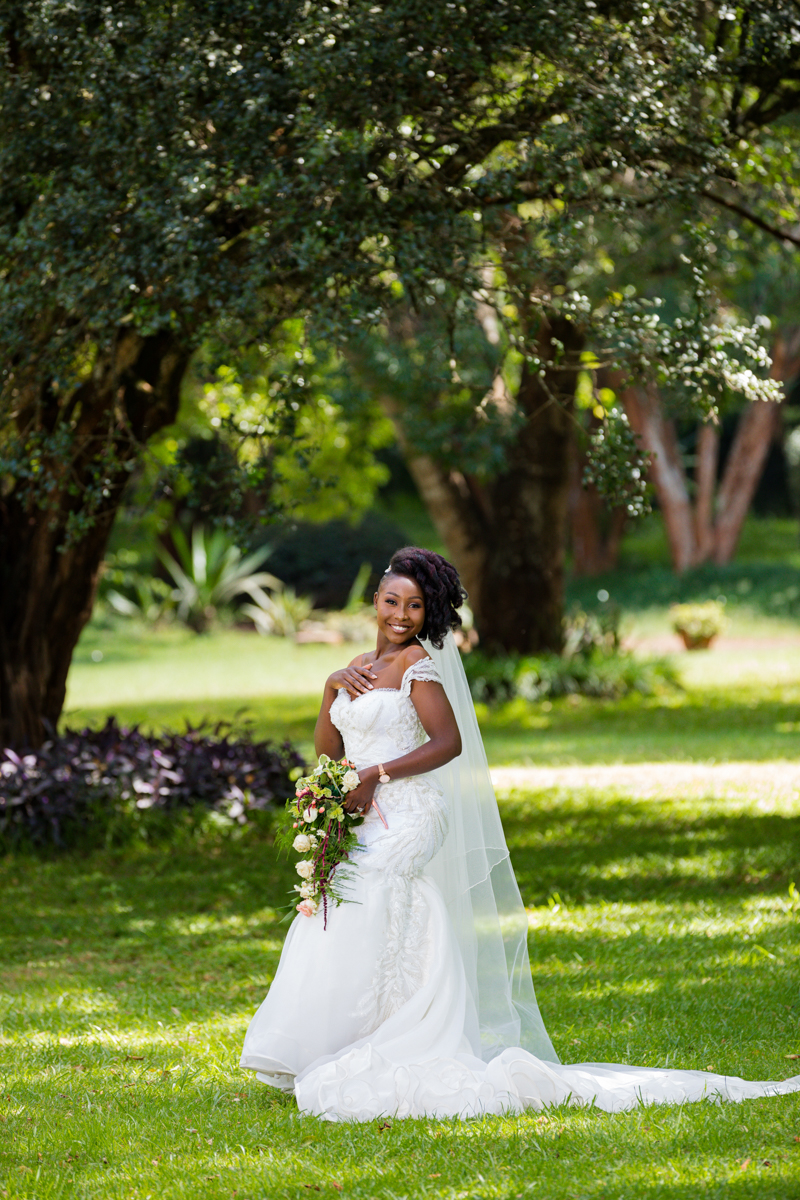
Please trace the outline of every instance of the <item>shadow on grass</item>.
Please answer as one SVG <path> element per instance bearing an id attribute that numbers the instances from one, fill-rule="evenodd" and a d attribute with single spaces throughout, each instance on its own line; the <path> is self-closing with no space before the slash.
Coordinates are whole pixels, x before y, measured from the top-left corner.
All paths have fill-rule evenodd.
<path id="1" fill-rule="evenodd" d="M 515 708 L 495 710 L 482 720 L 481 728 L 490 764 L 510 765 L 520 760 L 539 766 L 579 763 L 614 763 L 656 761 L 756 761 L 797 759 L 799 746 L 797 732 L 789 730 L 800 717 L 800 695 L 762 698 L 741 689 L 734 698 L 730 690 L 677 693 L 659 697 L 632 696 L 618 701 L 590 700 L 580 697 L 555 702 L 545 717 L 540 706 L 530 706 L 530 724 Z"/>
<path id="2" fill-rule="evenodd" d="M 264 738 L 280 743 L 289 739 L 309 760 L 313 755 L 313 735 L 319 708 L 318 696 L 271 696 L 189 701 L 157 701 L 140 704 L 119 704 L 114 706 L 114 714 L 122 726 L 139 726 L 146 734 L 173 731 L 183 732 L 188 725 L 195 727 L 205 724 L 213 726 L 220 721 L 231 722 L 236 729 L 248 724 L 256 738 Z M 59 728 L 102 727 L 110 714 L 108 707 L 97 708 L 77 707 L 64 712 Z"/>
<path id="3" fill-rule="evenodd" d="M 28 859 L 7 859 L 2 870 L 4 919 L 0 936 L 0 951 L 8 978 L 16 978 L 16 986 L 41 985 L 64 972 L 97 989 L 98 1021 L 103 1010 L 111 1020 L 141 1018 L 142 988 L 147 994 L 147 1018 L 175 1025 L 173 1008 L 199 1022 L 220 1012 L 250 1008 L 264 995 L 276 967 L 286 927 L 282 922 L 296 875 L 265 839 L 246 840 L 129 849 L 124 853 L 98 852 L 84 857 L 73 855 L 45 862 Z M 58 1012 L 59 1029 L 69 1014 L 69 1005 Z M 43 1011 L 53 999 L 42 992 Z"/>
<path id="4" fill-rule="evenodd" d="M 791 759 L 798 758 L 798 736 L 789 730 L 800 718 L 800 691 L 797 699 L 732 700 L 730 693 L 705 692 L 700 695 L 685 693 L 662 697 L 631 697 L 617 702 L 580 699 L 574 707 L 569 701 L 557 701 L 547 714 L 537 705 L 531 705 L 527 718 L 497 709 L 481 725 L 490 764 L 508 765 L 521 761 L 541 766 L 582 763 L 701 760 L 726 761 Z M 291 741 L 309 760 L 313 755 L 313 734 L 319 706 L 318 695 L 118 704 L 113 711 L 122 725 L 140 725 L 145 731 L 184 730 L 187 721 L 195 726 L 205 720 L 252 721 L 256 737 Z M 61 727 L 102 726 L 108 715 L 108 707 L 71 709 L 62 716 Z"/>
<path id="5" fill-rule="evenodd" d="M 788 883 L 797 873 L 800 817 L 716 811 L 707 803 L 695 818 L 653 803 L 583 795 L 579 800 L 545 794 L 516 798 L 503 804 L 506 828 L 523 897 L 528 905 L 552 906 L 532 915 L 531 956 L 544 1013 L 564 1059 L 592 1058 L 662 1066 L 665 1049 L 678 1044 L 681 1064 L 770 1078 L 786 1075 L 784 1022 L 797 1024 L 795 975 L 800 927 L 788 901 Z M 75 1053 L 118 1053 L 119 1037 L 106 1043 L 102 1030 L 116 1028 L 159 1062 L 171 1037 L 222 1019 L 239 1028 L 260 1003 L 274 974 L 287 925 L 280 923 L 296 875 L 265 839 L 253 838 L 138 849 L 42 862 L 9 858 L 0 868 L 4 917 L 0 941 L 11 1005 L 5 1017 L 6 1033 L 50 1039 L 53 1062 L 71 1053 L 58 1043 L 97 1029 L 97 1045 Z M 773 1060 L 753 1063 L 710 1051 L 728 1027 L 744 1021 L 754 1039 L 773 1038 Z M 758 927 L 745 926 L 741 902 L 758 897 L 787 897 L 769 908 Z M 572 1046 L 570 1031 L 593 1028 L 591 1047 Z M 88 1018 L 85 1000 L 70 1000 L 69 987 L 92 996 Z M 22 992 L 27 1002 L 16 1012 L 12 997 Z M 56 992 L 66 985 L 65 999 L 58 1008 Z"/>
<path id="6" fill-rule="evenodd" d="M 525 905 L 543 905 L 554 892 L 582 902 L 659 901 L 674 903 L 681 892 L 686 900 L 718 899 L 727 893 L 742 895 L 786 894 L 790 881 L 800 883 L 800 815 L 727 811 L 723 802 L 698 802 L 699 814 L 691 817 L 654 802 L 609 797 L 607 793 L 585 796 L 580 802 L 553 800 L 552 793 L 541 793 L 539 804 L 530 794 L 503 804 L 504 826 Z"/>

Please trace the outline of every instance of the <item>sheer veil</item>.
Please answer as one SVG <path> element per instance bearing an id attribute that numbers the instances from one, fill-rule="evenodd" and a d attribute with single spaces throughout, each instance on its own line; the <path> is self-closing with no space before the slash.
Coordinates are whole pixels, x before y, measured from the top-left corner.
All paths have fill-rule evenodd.
<path id="1" fill-rule="evenodd" d="M 544 1061 L 560 1062 L 542 1021 L 533 986 L 527 943 L 528 921 L 509 856 L 488 764 L 462 662 L 452 634 L 448 631 L 442 651 L 426 641 L 422 642 L 437 668 L 460 729 L 463 749 L 459 757 L 433 773 L 450 803 L 450 829 L 441 849 L 425 869 L 443 893 L 458 938 L 472 1001 L 465 1030 L 476 1056 L 488 1061 L 507 1048 L 520 1046 Z"/>

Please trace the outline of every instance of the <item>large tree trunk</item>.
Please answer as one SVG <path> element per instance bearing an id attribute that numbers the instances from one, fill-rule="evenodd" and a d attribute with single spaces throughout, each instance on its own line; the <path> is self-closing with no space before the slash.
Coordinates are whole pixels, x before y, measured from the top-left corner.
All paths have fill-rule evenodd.
<path id="1" fill-rule="evenodd" d="M 91 613 L 98 576 L 113 521 L 128 478 L 128 468 L 143 441 L 177 416 L 180 383 L 189 357 L 169 332 L 146 338 L 127 330 L 121 332 L 116 344 L 72 397 L 57 398 L 46 381 L 30 381 L 28 391 L 45 427 L 54 428 L 67 406 L 74 415 L 67 459 L 54 457 L 41 465 L 54 484 L 45 510 L 27 497 L 19 480 L 4 489 L 0 501 L 0 744 L 35 748 L 56 725 L 64 703 L 67 675 L 75 645 Z M 80 523 L 95 488 L 98 505 L 87 528 L 81 529 Z"/>
<path id="2" fill-rule="evenodd" d="M 569 411 L 574 394 L 577 360 L 585 339 L 570 322 L 559 320 L 551 330 L 545 330 L 540 343 L 541 357 L 546 359 L 550 332 L 566 347 L 564 366 L 548 368 L 544 381 L 524 365 L 517 400 L 528 419 L 509 452 L 507 469 L 490 483 L 484 508 L 489 521 L 486 565 L 478 587 L 478 631 L 487 650 L 529 653 L 561 650 L 564 601 L 564 574 L 568 508 L 571 427 Z"/>
<path id="3" fill-rule="evenodd" d="M 525 423 L 508 450 L 505 470 L 488 480 L 478 480 L 442 466 L 433 457 L 416 453 L 405 437 L 401 414 L 387 398 L 383 403 L 395 423 L 411 471 L 423 499 L 468 592 L 482 647 L 492 652 L 532 653 L 561 650 L 564 594 L 564 563 L 568 510 L 571 410 L 583 335 L 570 321 L 558 317 L 540 330 L 538 350 L 548 364 L 543 378 L 524 365 L 516 402 L 526 416 Z M 557 363 L 551 337 L 564 347 Z"/>

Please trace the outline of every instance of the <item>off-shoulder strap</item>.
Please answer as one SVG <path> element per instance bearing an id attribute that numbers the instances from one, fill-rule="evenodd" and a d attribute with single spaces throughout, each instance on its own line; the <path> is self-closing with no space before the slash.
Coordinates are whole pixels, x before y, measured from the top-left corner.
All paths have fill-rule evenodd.
<path id="1" fill-rule="evenodd" d="M 416 681 L 435 682 L 441 683 L 441 678 L 431 657 L 425 657 L 412 664 L 405 672 L 401 681 L 400 694 L 406 696 L 410 695 L 412 682 Z"/>

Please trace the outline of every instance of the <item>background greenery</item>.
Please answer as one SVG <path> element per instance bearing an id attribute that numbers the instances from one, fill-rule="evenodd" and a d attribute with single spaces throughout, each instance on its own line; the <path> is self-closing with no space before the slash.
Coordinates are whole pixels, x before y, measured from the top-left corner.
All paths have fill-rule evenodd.
<path id="1" fill-rule="evenodd" d="M 235 1069 L 244 1029 L 273 977 L 286 927 L 280 917 L 291 874 L 262 833 L 236 830 L 232 835 L 178 833 L 173 843 L 43 861 L 12 857 L 0 862 L 0 1096 L 0 1195 L 6 1198 L 293 1198 L 310 1193 L 396 1200 L 400 1197 L 592 1198 L 792 1197 L 800 1194 L 800 1097 L 643 1110 L 615 1115 L 566 1109 L 466 1122 L 386 1121 L 339 1127 L 299 1117 L 293 1103 Z M 681 688 L 609 702 L 577 697 L 537 704 L 515 703 L 479 714 L 494 767 L 578 767 L 543 784 L 534 774 L 500 788 L 504 821 L 531 928 L 530 946 L 537 993 L 557 1048 L 564 1060 L 621 1061 L 712 1069 L 753 1078 L 781 1078 L 799 1071 L 800 835 L 796 790 L 770 783 L 776 762 L 796 763 L 800 736 L 800 639 L 796 622 L 797 527 L 785 518 L 750 522 L 737 565 L 674 578 L 664 562 L 662 536 L 655 518 L 628 536 L 618 573 L 571 585 L 572 597 L 588 607 L 620 603 L 623 633 L 638 654 L 667 653 L 678 669 Z M 86 630 L 70 676 L 67 720 L 101 721 L 109 711 L 154 728 L 178 727 L 185 718 L 251 716 L 259 734 L 290 735 L 309 753 L 321 681 L 359 646 L 305 646 L 224 626 L 199 637 L 176 625 L 148 626 L 99 614 Z M 668 618 L 672 600 L 725 596 L 730 627 L 710 652 L 679 651 Z M 651 796 L 624 776 L 624 763 L 670 762 L 763 764 L 753 790 L 705 776 L 690 786 L 663 768 Z M 314 1020 L 312 996 L 299 1020 Z"/>
<path id="2" fill-rule="evenodd" d="M 596 612 L 616 603 L 622 610 L 622 636 L 640 654 L 674 655 L 684 687 L 612 702 L 573 696 L 536 705 L 515 702 L 495 710 L 479 709 L 490 762 L 496 765 L 686 760 L 784 759 L 796 757 L 800 712 L 800 638 L 796 626 L 800 607 L 800 553 L 796 523 L 788 518 L 750 519 L 737 562 L 725 567 L 707 566 L 678 577 L 667 567 L 665 546 L 657 515 L 633 530 L 624 545 L 625 566 L 610 575 L 569 584 L 570 600 Z M 87 628 L 78 647 L 69 680 L 65 722 L 101 722 L 109 711 L 149 729 L 181 727 L 184 719 L 249 717 L 259 736 L 289 737 L 310 755 L 322 682 L 334 668 L 366 648 L 368 643 L 343 646 L 297 645 L 289 639 L 264 638 L 237 628 L 220 628 L 202 639 L 176 624 L 153 628 L 99 614 Z M 729 628 L 710 653 L 685 654 L 672 634 L 668 607 L 675 601 L 725 597 Z M 415 530 L 423 544 L 435 544 L 417 513 Z"/>
<path id="3" fill-rule="evenodd" d="M 792 4 L 716 5 L 483 4 L 173 4 L 41 0 L 2 11 L 3 262 L 0 331 L 11 367 L 3 394 L 0 627 L 5 631 L 0 711 L 8 741 L 23 745 L 61 714 L 61 686 L 118 506 L 100 604 L 77 649 L 64 720 L 97 724 L 108 714 L 158 730 L 225 716 L 309 750 L 322 679 L 363 646 L 305 646 L 243 630 L 235 591 L 196 587 L 195 635 L 182 628 L 164 558 L 181 544 L 177 528 L 221 523 L 244 552 L 267 539 L 274 574 L 324 607 L 342 607 L 365 560 L 376 577 L 401 539 L 444 550 L 413 488 L 394 435 L 441 472 L 466 472 L 464 495 L 488 494 L 478 523 L 467 500 L 449 510 L 489 552 L 470 584 L 478 622 L 509 618 L 498 646 L 517 649 L 516 595 L 549 621 L 535 644 L 559 649 L 563 597 L 547 595 L 563 550 L 540 483 L 541 422 L 559 411 L 522 379 L 565 349 L 570 385 L 555 391 L 591 437 L 602 486 L 638 508 L 644 481 L 614 391 L 592 376 L 602 361 L 651 363 L 673 415 L 691 492 L 700 408 L 722 402 L 720 448 L 724 461 L 743 400 L 716 352 L 756 320 L 765 342 L 789 336 L 797 321 L 797 10 Z M 359 1196 L 791 1196 L 800 1193 L 799 1099 L 606 1115 L 563 1111 L 473 1122 L 391 1122 L 324 1128 L 234 1070 L 244 1026 L 272 978 L 285 929 L 277 918 L 290 878 L 263 831 L 180 827 L 168 845 L 0 862 L 0 1196 L 299 1196 L 310 1190 Z M 570 584 L 569 603 L 603 615 L 620 608 L 626 642 L 638 656 L 667 655 L 681 683 L 613 701 L 574 695 L 532 704 L 519 699 L 479 712 L 492 765 L 505 772 L 501 803 L 532 931 L 532 959 L 546 1018 L 563 1056 L 691 1065 L 777 1078 L 795 1068 L 798 1045 L 797 736 L 800 731 L 800 602 L 798 389 L 790 384 L 755 509 L 735 565 L 673 576 L 658 515 L 630 530 L 614 573 Z M 730 625 L 712 652 L 685 656 L 669 628 L 674 601 L 723 600 Z M 533 497 L 524 519 L 486 521 L 501 494 Z M 567 453 L 546 454 L 548 487 L 566 498 Z M 740 771 L 687 777 L 661 763 L 727 764 Z M 305 601 L 277 585 L 269 601 L 296 617 Z M 135 615 L 126 622 L 110 610 L 111 585 Z M 19 387 L 37 399 L 20 420 Z M 516 574 L 502 604 L 496 602 L 512 561 Z M 660 336 L 646 317 L 662 298 Z M 491 305 L 472 309 L 478 285 Z"/>

